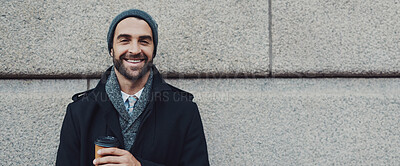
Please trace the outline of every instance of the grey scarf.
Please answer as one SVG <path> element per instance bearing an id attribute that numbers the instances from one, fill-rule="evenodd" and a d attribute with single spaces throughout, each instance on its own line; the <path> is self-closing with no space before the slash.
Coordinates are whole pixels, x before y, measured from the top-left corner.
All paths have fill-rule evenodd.
<path id="1" fill-rule="evenodd" d="M 120 87 L 113 67 L 112 67 L 110 75 L 106 83 L 105 89 L 107 94 L 116 110 L 118 111 L 120 124 L 122 130 L 122 134 L 124 139 L 125 150 L 130 150 L 135 140 L 141 121 L 142 120 L 140 116 L 145 109 L 147 105 L 150 100 L 150 96 L 153 78 L 153 72 L 151 68 L 150 75 L 145 85 L 142 93 L 139 100 L 136 103 L 133 109 L 134 111 L 132 116 L 129 115 L 125 108 L 121 93 Z"/>

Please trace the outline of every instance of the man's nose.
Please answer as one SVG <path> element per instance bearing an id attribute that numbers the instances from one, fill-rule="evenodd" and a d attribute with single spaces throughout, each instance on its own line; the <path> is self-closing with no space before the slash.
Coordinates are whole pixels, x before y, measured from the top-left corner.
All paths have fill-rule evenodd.
<path id="1" fill-rule="evenodd" d="M 130 53 L 136 55 L 134 54 L 139 54 L 141 51 L 141 49 L 138 43 L 136 42 L 132 42 L 130 45 L 129 50 L 128 50 Z"/>

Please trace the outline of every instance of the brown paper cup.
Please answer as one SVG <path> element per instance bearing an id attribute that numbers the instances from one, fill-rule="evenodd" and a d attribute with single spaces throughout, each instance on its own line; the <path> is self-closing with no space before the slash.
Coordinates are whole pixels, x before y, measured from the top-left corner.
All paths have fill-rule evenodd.
<path id="1" fill-rule="evenodd" d="M 94 142 L 95 146 L 95 157 L 96 159 L 100 157 L 101 157 L 101 156 L 97 154 L 97 151 L 103 148 L 117 147 L 119 146 L 119 142 L 118 141 L 115 137 L 109 136 L 102 136 L 100 137 Z"/>

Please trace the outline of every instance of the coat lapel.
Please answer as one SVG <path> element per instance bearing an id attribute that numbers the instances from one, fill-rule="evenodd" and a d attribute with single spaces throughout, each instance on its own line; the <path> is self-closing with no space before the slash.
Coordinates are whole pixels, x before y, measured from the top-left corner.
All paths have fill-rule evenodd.
<path id="1" fill-rule="evenodd" d="M 166 90 L 171 90 L 171 89 L 168 85 L 164 80 L 156 67 L 154 65 L 153 70 L 154 75 L 153 78 L 153 85 L 152 92 L 155 93 L 159 93 Z"/>
<path id="2" fill-rule="evenodd" d="M 95 101 L 98 103 L 99 107 L 99 112 L 103 114 L 104 120 L 106 124 L 106 134 L 117 138 L 120 144 L 120 148 L 124 148 L 124 143 L 123 139 L 122 132 L 119 121 L 119 118 L 117 110 L 113 107 L 113 105 L 107 95 L 105 89 L 105 84 L 111 69 L 111 66 L 103 75 L 101 79 L 96 87 L 93 92 L 93 96 Z"/>
<path id="3" fill-rule="evenodd" d="M 117 112 L 110 101 L 106 101 L 108 102 L 102 104 L 101 107 L 101 111 L 104 112 L 104 118 L 106 123 L 107 129 L 107 134 L 110 135 L 115 136 L 118 140 L 120 144 L 120 147 L 123 148 L 124 146 L 124 144 L 122 132 L 119 121 L 119 117 Z"/>

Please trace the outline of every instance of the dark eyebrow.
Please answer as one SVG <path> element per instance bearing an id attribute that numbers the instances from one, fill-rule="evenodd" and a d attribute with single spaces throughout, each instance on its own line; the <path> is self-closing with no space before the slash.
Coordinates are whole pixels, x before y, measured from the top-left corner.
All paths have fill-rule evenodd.
<path id="1" fill-rule="evenodd" d="M 131 36 L 127 34 L 121 34 L 117 36 L 117 39 L 124 38 L 130 38 Z"/>
<path id="2" fill-rule="evenodd" d="M 144 35 L 146 36 L 140 36 L 139 39 L 144 40 L 152 40 L 152 37 L 148 35 Z"/>

